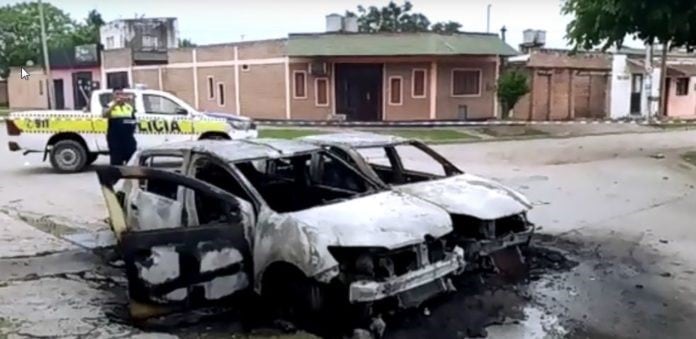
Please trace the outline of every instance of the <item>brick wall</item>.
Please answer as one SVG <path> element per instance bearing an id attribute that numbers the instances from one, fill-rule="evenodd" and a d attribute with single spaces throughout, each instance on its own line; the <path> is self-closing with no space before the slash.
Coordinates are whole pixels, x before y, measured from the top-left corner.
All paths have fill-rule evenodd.
<path id="1" fill-rule="evenodd" d="M 242 115 L 257 118 L 261 118 L 284 119 L 286 115 L 285 94 L 285 78 L 284 74 L 285 68 L 284 64 L 269 64 L 267 65 L 249 65 L 248 71 L 240 71 L 239 82 L 240 80 L 240 99 Z"/>
<path id="2" fill-rule="evenodd" d="M 324 120 L 332 113 L 332 106 L 334 105 L 331 94 L 333 90 L 331 87 L 331 78 L 334 75 L 329 72 L 329 77 L 322 77 L 327 79 L 329 86 L 328 98 L 329 106 L 318 106 L 316 102 L 316 82 L 317 77 L 308 73 L 309 63 L 291 63 L 289 66 L 290 71 L 291 109 L 291 115 L 293 119 Z M 293 74 L 294 71 L 305 71 L 306 77 L 306 88 L 307 92 L 306 98 L 294 98 L 293 94 L 294 84 L 295 86 Z"/>
<path id="3" fill-rule="evenodd" d="M 383 87 L 383 96 L 386 103 L 385 108 L 385 120 L 424 120 L 429 119 L 430 113 L 430 63 L 387 63 L 385 66 L 385 78 L 387 82 Z M 425 70 L 425 89 L 426 95 L 422 98 L 414 98 L 412 94 L 413 74 L 413 69 L 420 69 Z M 393 105 L 389 104 L 390 88 L 389 78 L 395 76 L 402 78 L 402 89 L 401 93 L 402 101 L 402 105 Z"/>
<path id="4" fill-rule="evenodd" d="M 133 84 L 142 84 L 146 85 L 149 89 L 159 89 L 160 85 L 159 84 L 159 70 L 155 69 L 146 69 L 142 70 L 134 69 L 132 73 Z"/>
<path id="5" fill-rule="evenodd" d="M 198 69 L 199 110 L 216 112 L 237 113 L 235 95 L 235 70 L 234 66 L 218 66 L 214 67 L 202 67 Z M 224 104 L 220 105 L 219 83 L 223 85 Z M 212 88 L 209 88 L 210 83 L 209 78 L 212 79 Z"/>
<path id="6" fill-rule="evenodd" d="M 438 119 L 460 119 L 460 107 L 466 106 L 467 115 L 467 119 L 482 119 L 493 118 L 495 115 L 494 110 L 496 65 L 495 61 L 472 61 L 467 62 L 463 61 L 459 62 L 438 62 L 437 106 L 436 115 Z M 479 96 L 459 97 L 452 96 L 452 70 L 457 68 L 476 69 L 481 69 L 481 92 Z"/>
<path id="7" fill-rule="evenodd" d="M 10 68 L 10 73 L 7 79 L 9 103 L 9 107 L 14 110 L 23 109 L 48 109 L 48 99 L 46 87 L 46 76 L 40 67 L 24 67 L 31 75 L 29 80 L 20 79 L 20 69 L 16 67 Z"/>

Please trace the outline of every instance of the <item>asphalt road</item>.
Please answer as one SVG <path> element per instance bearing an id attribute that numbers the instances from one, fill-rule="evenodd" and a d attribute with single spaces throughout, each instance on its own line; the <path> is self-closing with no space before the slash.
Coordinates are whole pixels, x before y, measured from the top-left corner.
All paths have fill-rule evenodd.
<path id="1" fill-rule="evenodd" d="M 438 150 L 464 170 L 501 180 L 525 193 L 536 205 L 529 218 L 542 227 L 544 245 L 558 248 L 581 264 L 569 272 L 552 274 L 522 287 L 530 296 L 523 304 L 514 305 L 528 320 L 498 322 L 504 324 L 488 327 L 489 336 L 498 338 L 587 337 L 652 338 L 656 337 L 689 338 L 696 330 L 696 271 L 696 188 L 696 168 L 682 163 L 678 155 L 683 151 L 696 149 L 696 131 L 674 131 L 665 133 L 631 134 L 555 139 L 436 146 Z M 128 326 L 117 316 L 123 307 L 123 280 L 102 266 L 98 258 L 63 240 L 76 233 L 92 234 L 107 227 L 102 221 L 106 215 L 94 172 L 65 175 L 56 174 L 37 156 L 24 157 L 1 148 L 0 156 L 0 208 L 10 216 L 2 216 L 8 226 L 0 230 L 0 248 L 13 248 L 0 254 L 0 334 L 27 336 L 54 335 L 104 337 L 141 335 L 143 331 Z M 435 331 L 439 325 L 442 333 L 456 333 L 457 322 L 439 322 L 452 307 L 439 306 L 423 324 L 424 328 Z M 404 331 L 397 328 L 391 332 L 403 337 L 423 335 L 417 330 Z M 20 239 L 29 246 L 4 246 Z M 222 335 L 234 329 L 228 327 L 216 333 Z M 19 216 L 29 223 L 16 221 Z"/>

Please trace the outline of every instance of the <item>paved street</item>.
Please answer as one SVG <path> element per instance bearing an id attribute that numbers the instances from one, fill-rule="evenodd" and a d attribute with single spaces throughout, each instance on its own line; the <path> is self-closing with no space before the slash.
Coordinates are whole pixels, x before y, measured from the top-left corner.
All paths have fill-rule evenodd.
<path id="1" fill-rule="evenodd" d="M 694 221 L 696 201 L 696 168 L 682 162 L 678 154 L 696 148 L 696 131 L 667 132 L 436 146 L 440 151 L 464 170 L 498 179 L 524 192 L 536 206 L 529 218 L 541 226 L 541 242 L 562 250 L 580 264 L 571 271 L 543 277 L 527 286 L 530 297 L 520 308 L 528 320 L 519 322 L 505 321 L 488 328 L 489 335 L 496 338 L 543 337 L 547 335 L 569 335 L 574 337 L 673 338 L 690 337 L 696 328 L 691 320 L 696 314 L 696 232 Z M 0 221 L 0 336 L 70 336 L 108 337 L 144 335 L 144 331 L 128 326 L 124 318 L 124 281 L 118 270 L 103 264 L 102 258 L 80 247 L 86 237 L 107 229 L 102 198 L 93 172 L 67 175 L 54 174 L 40 156 L 23 157 L 2 147 L 0 151 Z M 445 306 L 434 309 L 427 324 L 431 326 L 444 317 Z M 232 329 L 210 326 L 211 336 L 221 336 Z M 447 324 L 442 330 L 456 332 L 456 324 Z M 185 330 L 175 330 L 172 334 L 191 337 Z"/>

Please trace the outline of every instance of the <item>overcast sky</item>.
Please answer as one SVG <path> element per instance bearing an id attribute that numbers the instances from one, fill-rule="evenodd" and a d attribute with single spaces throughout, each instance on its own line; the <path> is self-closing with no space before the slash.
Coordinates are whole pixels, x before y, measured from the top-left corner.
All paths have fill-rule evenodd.
<path id="1" fill-rule="evenodd" d="M 166 16 L 177 17 L 180 37 L 189 39 L 198 44 L 216 43 L 284 37 L 289 33 L 320 32 L 325 29 L 325 15 L 335 12 L 342 14 L 347 10 L 355 11 L 357 6 L 385 5 L 389 0 L 188 0 L 45 0 L 69 13 L 75 19 L 83 19 L 90 9 L 97 9 L 107 21 L 122 18 L 133 18 L 136 14 L 155 17 Z M 508 29 L 507 40 L 516 49 L 522 38 L 522 30 L 529 28 L 547 30 L 547 47 L 566 48 L 565 27 L 571 18 L 560 15 L 562 0 L 412 0 L 414 10 L 423 13 L 433 22 L 450 20 L 460 22 L 465 31 L 486 32 L 486 6 L 492 4 L 490 30 L 497 33 L 504 24 Z M 10 0 L 0 0 L 0 5 L 17 2 Z"/>

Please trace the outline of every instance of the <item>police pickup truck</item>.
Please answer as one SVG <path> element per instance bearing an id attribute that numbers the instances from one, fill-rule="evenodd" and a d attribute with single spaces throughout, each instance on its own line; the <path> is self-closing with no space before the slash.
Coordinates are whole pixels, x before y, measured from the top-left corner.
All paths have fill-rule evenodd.
<path id="1" fill-rule="evenodd" d="M 108 154 L 106 135 L 107 121 L 101 114 L 112 98 L 113 91 L 109 89 L 93 90 L 89 105 L 82 111 L 52 110 L 25 111 L 11 113 L 6 122 L 10 151 L 22 151 L 25 155 L 29 153 L 44 153 L 44 162 L 47 157 L 55 170 L 62 173 L 78 172 L 95 161 L 99 155 Z M 226 139 L 255 138 L 257 134 L 256 126 L 251 119 L 230 114 L 219 114 L 197 111 L 184 101 L 168 92 L 138 88 L 123 90 L 132 96 L 135 115 L 138 122 L 135 135 L 139 148 L 145 148 L 166 142 L 203 139 Z"/>

